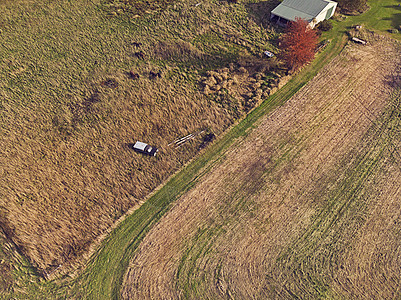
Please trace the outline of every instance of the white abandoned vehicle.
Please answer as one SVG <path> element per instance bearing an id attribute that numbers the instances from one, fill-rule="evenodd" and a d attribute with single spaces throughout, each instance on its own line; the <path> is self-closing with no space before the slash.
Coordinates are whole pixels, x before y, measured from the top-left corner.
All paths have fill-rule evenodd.
<path id="1" fill-rule="evenodd" d="M 145 143 L 137 141 L 132 147 L 134 151 L 141 153 L 152 156 L 156 156 L 156 154 L 158 151 L 159 150 L 155 147 L 153 147 Z"/>

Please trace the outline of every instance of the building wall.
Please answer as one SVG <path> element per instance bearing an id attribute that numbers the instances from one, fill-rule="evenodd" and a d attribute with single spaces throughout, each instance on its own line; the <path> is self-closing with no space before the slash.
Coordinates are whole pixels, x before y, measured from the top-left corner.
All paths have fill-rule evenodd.
<path id="1" fill-rule="evenodd" d="M 332 12 L 329 17 L 332 17 L 335 11 L 337 4 L 338 3 L 329 3 L 331 4 L 316 17 L 316 24 L 326 19 L 327 12 L 332 8 L 333 8 Z"/>

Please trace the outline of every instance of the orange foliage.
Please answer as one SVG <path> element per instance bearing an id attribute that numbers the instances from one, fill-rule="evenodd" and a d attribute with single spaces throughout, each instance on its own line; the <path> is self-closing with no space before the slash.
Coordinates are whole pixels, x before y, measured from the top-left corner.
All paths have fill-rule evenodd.
<path id="1" fill-rule="evenodd" d="M 315 30 L 310 29 L 306 20 L 298 18 L 296 18 L 296 21 L 290 22 L 288 24 L 286 32 L 281 39 L 281 43 L 283 51 L 282 55 L 284 59 L 287 63 L 290 68 L 294 70 L 298 69 L 305 64 L 309 62 L 314 58 L 316 46 L 318 41 L 318 37 Z"/>

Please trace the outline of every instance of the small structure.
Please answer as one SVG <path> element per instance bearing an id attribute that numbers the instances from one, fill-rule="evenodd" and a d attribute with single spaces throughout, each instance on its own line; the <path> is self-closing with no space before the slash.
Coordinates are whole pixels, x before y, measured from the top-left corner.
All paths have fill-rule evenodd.
<path id="1" fill-rule="evenodd" d="M 367 42 L 358 38 L 354 37 L 352 37 L 352 41 L 357 42 L 355 43 L 359 43 L 365 45 L 367 44 Z"/>
<path id="2" fill-rule="evenodd" d="M 141 142 L 137 141 L 132 147 L 135 151 L 148 155 L 152 156 L 156 156 L 156 154 L 158 151 L 158 149 L 154 147 L 148 145 L 148 144 Z"/>
<path id="3" fill-rule="evenodd" d="M 290 21 L 294 21 L 298 18 L 306 20 L 311 28 L 313 28 L 320 22 L 324 20 L 328 19 L 333 16 L 338 3 L 330 0 L 285 0 L 275 8 L 271 13 L 270 19 L 274 21 L 280 25 L 284 26 Z"/>

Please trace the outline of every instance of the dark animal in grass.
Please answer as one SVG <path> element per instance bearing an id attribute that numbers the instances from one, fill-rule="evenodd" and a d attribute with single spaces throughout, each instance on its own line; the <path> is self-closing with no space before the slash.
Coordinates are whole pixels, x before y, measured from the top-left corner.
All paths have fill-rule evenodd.
<path id="1" fill-rule="evenodd" d="M 118 83 L 115 79 L 108 79 L 104 81 L 101 84 L 101 85 L 106 86 L 110 88 L 117 88 L 119 84 Z"/>
<path id="2" fill-rule="evenodd" d="M 155 72 L 151 71 L 149 73 L 149 77 L 150 79 L 161 78 L 161 74 L 160 70 L 159 72 Z"/>
<path id="3" fill-rule="evenodd" d="M 93 92 L 90 97 L 89 97 L 84 101 L 88 103 L 93 103 L 100 102 L 100 95 L 99 90 L 98 92 L 97 90 Z"/>
<path id="4" fill-rule="evenodd" d="M 100 97 L 100 93 L 97 91 L 96 90 L 93 94 L 82 102 L 82 104 L 81 108 L 82 108 L 87 112 L 91 110 L 93 104 L 101 101 Z"/>
<path id="5" fill-rule="evenodd" d="M 128 75 L 130 78 L 135 80 L 140 78 L 140 75 L 139 74 L 132 71 L 130 71 L 129 70 Z"/>
<path id="6" fill-rule="evenodd" d="M 208 143 L 210 143 L 215 137 L 216 136 L 212 133 L 208 133 L 210 134 L 205 135 L 203 138 L 201 145 L 198 147 L 201 149 L 206 147 Z"/>
<path id="7" fill-rule="evenodd" d="M 138 47 L 137 48 L 142 46 L 142 43 L 138 42 L 133 42 L 131 43 L 134 47 Z"/>
<path id="8" fill-rule="evenodd" d="M 144 52 L 142 51 L 138 51 L 140 52 L 136 52 L 135 51 L 134 56 L 140 59 L 144 60 L 146 56 Z"/>

